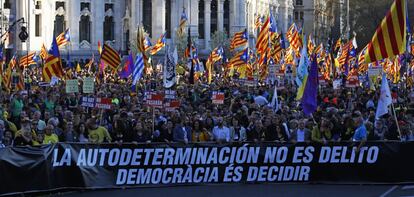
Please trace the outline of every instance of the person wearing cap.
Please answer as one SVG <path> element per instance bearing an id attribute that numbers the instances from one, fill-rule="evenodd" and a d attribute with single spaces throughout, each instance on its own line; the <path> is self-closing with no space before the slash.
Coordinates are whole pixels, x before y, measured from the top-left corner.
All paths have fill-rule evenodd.
<path id="1" fill-rule="evenodd" d="M 37 140 L 37 136 L 35 132 L 31 129 L 31 124 L 30 120 L 26 117 L 21 120 L 21 129 L 17 131 L 15 136 L 14 143 L 15 146 L 21 146 L 30 145 L 30 146 L 40 144 L 35 140 Z"/>
<path id="2" fill-rule="evenodd" d="M 355 124 L 356 128 L 357 127 L 353 135 L 352 140 L 352 141 L 357 142 L 363 142 L 367 140 L 367 131 L 366 127 L 364 123 L 364 120 L 361 113 L 359 111 L 355 111 L 352 116 L 353 116 L 353 120 Z"/>

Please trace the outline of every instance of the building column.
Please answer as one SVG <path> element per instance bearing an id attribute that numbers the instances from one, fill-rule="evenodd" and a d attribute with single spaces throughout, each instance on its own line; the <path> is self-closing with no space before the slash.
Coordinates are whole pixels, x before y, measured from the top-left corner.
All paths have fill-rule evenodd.
<path id="1" fill-rule="evenodd" d="M 217 0 L 218 5 L 217 8 L 218 9 L 217 12 L 217 30 L 223 32 L 224 24 L 223 26 L 224 22 L 224 1 L 226 0 Z"/>
<path id="2" fill-rule="evenodd" d="M 238 6 L 234 0 L 229 0 L 229 12 L 230 10 L 229 17 L 229 21 L 230 27 L 229 31 L 231 32 L 228 32 L 231 37 L 234 33 L 235 32 L 237 32 L 238 28 L 238 17 L 239 17 L 241 13 L 238 13 Z M 244 2 L 240 2 L 238 3 L 242 3 Z"/>
<path id="3" fill-rule="evenodd" d="M 113 6 L 114 32 L 114 47 L 118 50 L 122 45 L 122 40 L 123 34 L 122 36 L 123 29 L 122 23 L 123 24 L 122 16 L 125 12 L 125 5 L 123 9 L 122 10 L 121 3 L 123 1 L 121 1 L 114 3 Z M 118 10 L 120 11 L 117 11 Z"/>
<path id="4" fill-rule="evenodd" d="M 177 28 L 179 24 L 179 20 L 181 16 L 182 11 L 178 6 L 177 0 L 171 0 L 171 35 L 171 42 L 173 46 L 175 45 L 176 33 Z"/>
<path id="5" fill-rule="evenodd" d="M 69 1 L 68 3 L 69 5 L 67 6 L 71 8 L 69 10 L 68 8 L 71 17 L 70 18 L 70 32 L 71 44 L 72 50 L 78 50 L 79 48 L 79 30 L 80 12 L 80 3 L 76 1 Z"/>
<path id="6" fill-rule="evenodd" d="M 102 43 L 102 47 L 104 43 L 103 36 L 103 32 L 104 14 L 105 12 L 104 1 L 91 1 L 91 12 L 93 16 L 93 21 L 91 31 L 91 39 L 92 45 L 91 43 L 92 48 L 97 49 L 98 45 L 98 41 Z"/>
<path id="7" fill-rule="evenodd" d="M 138 15 L 137 24 L 142 25 L 143 23 L 143 0 L 138 0 Z"/>
<path id="8" fill-rule="evenodd" d="M 188 18 L 188 24 L 191 29 L 191 37 L 193 37 L 198 38 L 199 34 L 198 33 L 198 0 L 188 0 L 186 4 L 186 10 Z"/>
<path id="9" fill-rule="evenodd" d="M 204 0 L 204 39 L 205 49 L 210 49 L 210 43 L 209 45 L 211 38 L 211 28 L 210 30 L 211 22 L 211 0 Z"/>
<path id="10" fill-rule="evenodd" d="M 130 43 L 134 42 L 137 29 L 137 28 L 139 24 L 138 16 L 141 11 L 139 9 L 139 4 L 138 0 L 131 0 L 131 10 L 130 27 L 130 39 L 129 37 Z"/>
<path id="11" fill-rule="evenodd" d="M 154 44 L 160 36 L 161 36 L 161 34 L 165 33 L 165 0 L 153 0 L 152 3 L 152 40 Z"/>

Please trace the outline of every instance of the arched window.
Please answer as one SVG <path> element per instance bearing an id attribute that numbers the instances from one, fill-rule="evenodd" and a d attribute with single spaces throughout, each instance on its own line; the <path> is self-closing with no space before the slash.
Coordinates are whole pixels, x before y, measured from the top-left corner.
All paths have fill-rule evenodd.
<path id="1" fill-rule="evenodd" d="M 129 51 L 130 49 L 130 42 L 129 44 L 130 34 L 129 29 L 125 31 L 125 32 L 124 47 L 125 51 Z"/>
<path id="2" fill-rule="evenodd" d="M 113 17 L 111 16 L 107 16 L 105 17 L 104 26 L 104 40 L 107 41 L 113 41 L 114 39 L 114 26 Z"/>
<path id="3" fill-rule="evenodd" d="M 104 37 L 104 41 L 112 41 L 115 39 L 114 36 L 114 20 L 112 15 L 113 11 L 113 4 L 111 3 L 106 3 L 105 6 L 105 10 L 104 27 L 103 31 Z"/>
<path id="4" fill-rule="evenodd" d="M 205 24 L 204 17 L 204 0 L 199 0 L 198 8 L 199 12 L 198 17 L 198 29 L 199 37 L 200 39 L 204 39 L 205 38 L 204 31 L 204 22 Z"/>
<path id="5" fill-rule="evenodd" d="M 79 42 L 86 41 L 90 43 L 91 43 L 90 37 L 91 27 L 90 16 L 86 15 L 82 15 L 79 24 Z"/>
<path id="6" fill-rule="evenodd" d="M 65 31 L 65 23 L 64 16 L 62 15 L 57 15 L 55 16 L 54 27 L 54 37 L 56 37 L 61 33 Z"/>
<path id="7" fill-rule="evenodd" d="M 149 35 L 151 38 L 152 32 L 152 0 L 144 0 L 143 3 L 143 25 L 145 30 Z"/>
<path id="8" fill-rule="evenodd" d="M 224 8 L 223 12 L 224 10 L 224 17 L 223 15 L 224 20 L 223 23 L 224 29 L 229 36 L 230 30 L 230 9 L 229 0 L 225 0 L 224 3 L 223 8 L 224 6 L 223 10 Z"/>
<path id="9" fill-rule="evenodd" d="M 217 8 L 218 10 L 217 4 L 217 0 L 212 0 L 211 3 L 211 22 L 210 27 L 211 33 L 215 33 L 217 30 L 217 21 L 218 23 L 217 19 L 218 15 L 217 10 L 218 12 Z"/>
<path id="10" fill-rule="evenodd" d="M 54 28 L 54 37 L 58 36 L 60 33 L 64 32 L 66 27 L 64 15 L 65 13 L 65 2 L 58 1 L 56 2 L 55 3 L 55 9 L 57 13 L 56 17 L 55 15 Z"/>
<path id="11" fill-rule="evenodd" d="M 171 38 L 171 0 L 166 0 L 166 4 L 165 6 L 166 10 L 165 19 L 166 37 L 167 38 Z"/>

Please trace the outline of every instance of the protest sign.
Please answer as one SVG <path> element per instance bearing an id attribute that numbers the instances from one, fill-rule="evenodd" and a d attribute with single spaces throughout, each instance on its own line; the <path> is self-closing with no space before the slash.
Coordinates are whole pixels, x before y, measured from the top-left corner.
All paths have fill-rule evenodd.
<path id="1" fill-rule="evenodd" d="M 79 92 L 78 84 L 78 80 L 76 79 L 72 80 L 66 80 L 66 93 L 75 93 Z"/>
<path id="2" fill-rule="evenodd" d="M 219 92 L 215 91 L 212 94 L 212 103 L 215 104 L 224 104 L 224 102 L 225 96 L 223 92 Z"/>
<path id="3" fill-rule="evenodd" d="M 94 79 L 91 77 L 85 77 L 83 81 L 83 93 L 94 93 Z"/>

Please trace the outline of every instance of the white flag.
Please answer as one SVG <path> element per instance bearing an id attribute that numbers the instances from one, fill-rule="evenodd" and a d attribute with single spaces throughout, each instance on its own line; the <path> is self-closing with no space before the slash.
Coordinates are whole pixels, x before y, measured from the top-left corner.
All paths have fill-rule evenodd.
<path id="1" fill-rule="evenodd" d="M 378 101 L 378 104 L 376 112 L 376 118 L 378 118 L 382 116 L 383 115 L 388 113 L 388 106 L 392 104 L 392 99 L 390 90 L 387 79 L 385 74 L 383 74 L 382 79 L 381 90 L 380 97 Z"/>
<path id="2" fill-rule="evenodd" d="M 168 48 L 166 51 L 164 67 L 163 79 L 164 87 L 167 88 L 171 88 L 176 82 L 176 74 L 177 54 L 177 50 L 176 47 L 173 54 L 172 54 L 168 52 Z"/>
<path id="3" fill-rule="evenodd" d="M 278 100 L 277 89 L 277 85 L 275 85 L 274 90 L 274 92 L 271 103 L 269 105 L 275 113 L 276 112 L 280 109 L 280 108 Z"/>

